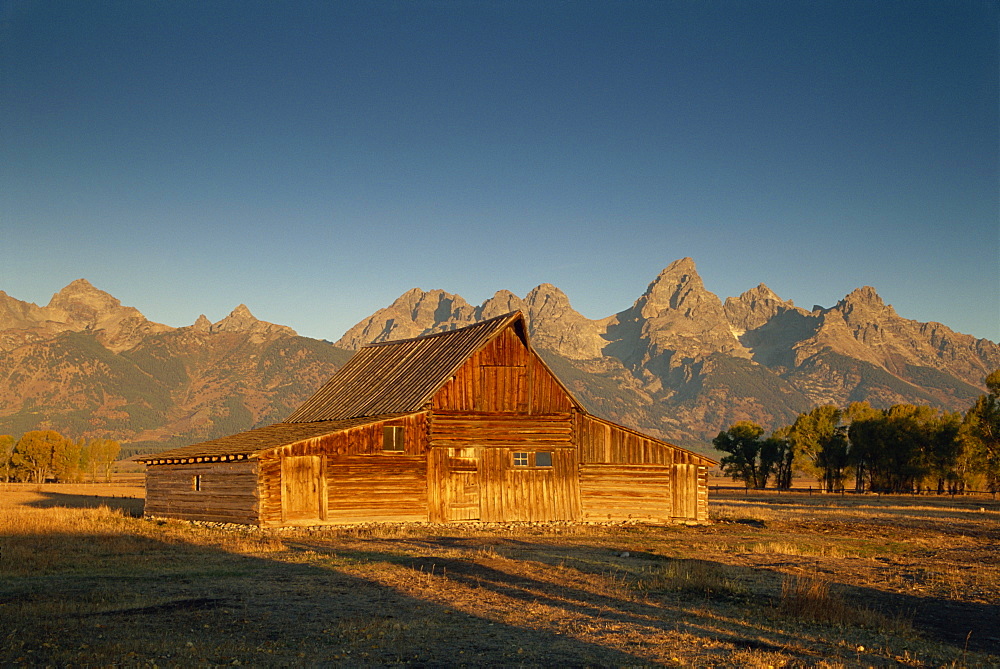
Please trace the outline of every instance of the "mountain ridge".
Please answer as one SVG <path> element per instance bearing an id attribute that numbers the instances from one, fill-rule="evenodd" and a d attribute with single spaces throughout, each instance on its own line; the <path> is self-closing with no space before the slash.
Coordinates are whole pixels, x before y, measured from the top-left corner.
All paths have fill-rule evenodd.
<path id="1" fill-rule="evenodd" d="M 601 319 L 587 319 L 572 307 L 569 296 L 552 284 L 542 283 L 522 297 L 502 289 L 478 306 L 443 290 L 412 289 L 347 330 L 336 343 L 301 337 L 291 327 L 259 321 L 243 303 L 215 324 L 201 314 L 191 325 L 177 328 L 153 322 L 85 280 L 73 281 L 42 307 L 0 294 L 0 433 L 47 427 L 80 436 L 118 438 L 146 451 L 206 439 L 281 420 L 318 387 L 361 345 L 449 330 L 515 310 L 525 313 L 532 343 L 591 412 L 684 445 L 703 444 L 737 420 L 753 420 L 769 428 L 791 422 L 798 413 L 818 404 L 867 400 L 880 407 L 907 401 L 963 411 L 983 389 L 983 377 L 1000 366 L 1000 345 L 955 332 L 939 322 L 922 323 L 903 318 L 868 285 L 854 290 L 832 307 L 805 310 L 782 298 L 763 283 L 724 301 L 706 289 L 692 258 L 682 258 L 666 266 L 629 307 Z"/>

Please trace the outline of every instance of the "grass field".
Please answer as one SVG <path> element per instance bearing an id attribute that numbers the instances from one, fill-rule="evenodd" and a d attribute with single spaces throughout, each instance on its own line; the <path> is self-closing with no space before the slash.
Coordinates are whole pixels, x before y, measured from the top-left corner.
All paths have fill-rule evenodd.
<path id="1" fill-rule="evenodd" d="M 689 526 L 548 524 L 370 525 L 318 530 L 263 531 L 140 518 L 142 489 L 137 481 L 108 486 L 0 486 L 0 666 L 349 665 L 437 665 L 910 666 L 987 666 L 1000 664 L 1000 502 L 987 498 L 833 496 L 712 490 L 710 524 Z"/>

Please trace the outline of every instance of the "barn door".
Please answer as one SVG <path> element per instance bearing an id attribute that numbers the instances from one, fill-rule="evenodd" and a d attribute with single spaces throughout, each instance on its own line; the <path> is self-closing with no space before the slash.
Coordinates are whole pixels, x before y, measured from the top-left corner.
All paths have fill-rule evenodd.
<path id="1" fill-rule="evenodd" d="M 283 458 L 281 474 L 282 486 L 282 516 L 284 521 L 324 520 L 326 514 L 325 491 L 323 472 L 323 456 L 293 456 Z"/>
<path id="2" fill-rule="evenodd" d="M 480 513 L 479 459 L 474 448 L 448 448 L 443 495 L 444 508 L 446 520 L 479 520 Z"/>
<path id="3" fill-rule="evenodd" d="M 671 485 L 672 505 L 672 511 L 671 516 L 675 518 L 696 519 L 697 513 L 697 493 L 698 487 L 697 466 L 692 464 L 678 464 L 673 466 Z"/>

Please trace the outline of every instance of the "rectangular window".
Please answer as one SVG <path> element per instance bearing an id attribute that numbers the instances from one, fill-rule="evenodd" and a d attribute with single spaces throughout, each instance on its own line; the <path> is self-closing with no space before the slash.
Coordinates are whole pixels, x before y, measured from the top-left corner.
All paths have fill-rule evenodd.
<path id="1" fill-rule="evenodd" d="M 202 477 L 200 474 L 193 477 L 193 483 L 192 487 L 194 491 L 202 491 Z"/>
<path id="2" fill-rule="evenodd" d="M 552 452 L 546 451 L 538 452 L 517 452 L 513 453 L 513 466 L 518 467 L 552 467 Z"/>
<path id="3" fill-rule="evenodd" d="M 403 426 L 383 426 L 383 452 L 395 452 L 400 453 L 405 451 L 405 431 Z"/>

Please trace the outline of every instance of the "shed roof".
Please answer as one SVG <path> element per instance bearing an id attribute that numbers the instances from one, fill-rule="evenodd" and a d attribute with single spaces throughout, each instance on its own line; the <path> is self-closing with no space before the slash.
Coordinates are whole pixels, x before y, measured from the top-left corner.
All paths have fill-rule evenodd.
<path id="1" fill-rule="evenodd" d="M 264 451 L 274 448 L 396 417 L 383 415 L 335 421 L 327 421 L 292 423 L 283 422 L 263 427 L 138 458 L 136 460 L 147 464 L 154 463 L 187 462 L 197 459 L 204 461 L 214 461 L 251 458 Z"/>
<path id="2" fill-rule="evenodd" d="M 364 346 L 311 398 L 284 421 L 291 423 L 331 420 L 420 410 L 472 354 L 483 347 L 506 328 L 512 325 L 527 347 L 528 343 L 524 318 L 521 312 L 513 312 L 462 328 L 406 340 L 398 340 Z"/>

